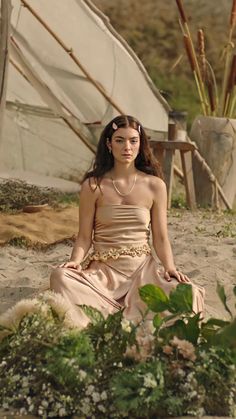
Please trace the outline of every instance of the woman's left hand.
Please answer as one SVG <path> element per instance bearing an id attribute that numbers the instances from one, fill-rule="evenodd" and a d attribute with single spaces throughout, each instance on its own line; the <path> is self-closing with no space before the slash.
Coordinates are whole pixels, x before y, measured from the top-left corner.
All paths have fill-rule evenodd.
<path id="1" fill-rule="evenodd" d="M 167 281 L 171 281 L 171 280 L 173 277 L 177 279 L 178 282 L 183 283 L 189 283 L 190 281 L 190 280 L 187 275 L 185 275 L 181 272 L 176 269 L 169 269 L 164 271 L 164 277 Z"/>

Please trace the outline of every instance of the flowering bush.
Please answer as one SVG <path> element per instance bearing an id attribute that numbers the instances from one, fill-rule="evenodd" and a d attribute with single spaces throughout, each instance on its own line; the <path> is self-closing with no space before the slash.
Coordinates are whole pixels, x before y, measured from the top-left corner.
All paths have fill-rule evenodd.
<path id="1" fill-rule="evenodd" d="M 139 324 L 135 325 L 124 318 L 121 311 L 104 319 L 101 313 L 89 307 L 82 307 L 91 320 L 90 325 L 83 331 L 74 326 L 69 314 L 69 304 L 58 294 L 51 292 L 45 293 L 34 300 L 22 300 L 0 317 L 0 405 L 6 410 L 14 410 L 16 414 L 33 414 L 43 418 L 58 417 L 71 417 L 75 414 L 80 418 L 122 418 L 126 417 L 139 418 L 156 418 L 162 416 L 200 415 L 204 414 L 235 417 L 236 413 L 235 365 L 236 361 L 236 321 L 233 317 L 229 320 L 210 319 L 204 322 L 199 315 L 192 314 L 192 300 L 191 285 L 181 284 L 168 296 L 160 289 L 152 285 L 146 285 L 140 289 L 140 296 L 155 314 L 153 322 L 146 316 Z M 218 292 L 228 312 L 230 313 L 223 287 L 218 285 Z M 162 317 L 162 311 L 169 312 L 168 316 Z"/>

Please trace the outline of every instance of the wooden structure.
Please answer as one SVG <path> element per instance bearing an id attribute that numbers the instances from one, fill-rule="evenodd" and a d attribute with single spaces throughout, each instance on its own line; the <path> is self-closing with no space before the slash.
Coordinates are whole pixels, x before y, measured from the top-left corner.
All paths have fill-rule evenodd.
<path id="1" fill-rule="evenodd" d="M 194 143 L 187 142 L 183 141 L 150 141 L 150 144 L 153 150 L 155 156 L 159 161 L 162 167 L 164 173 L 165 181 L 167 186 L 168 202 L 168 210 L 171 206 L 172 186 L 173 182 L 174 170 L 174 159 L 175 151 L 179 150 L 181 158 L 182 169 L 183 173 L 183 179 L 185 187 L 186 195 L 187 206 L 192 210 L 196 208 L 196 200 L 192 166 L 193 164 L 193 155 L 196 149 L 197 149 Z"/>
<path id="2" fill-rule="evenodd" d="M 5 108 L 6 96 L 7 80 L 9 57 L 9 48 L 10 28 L 11 2 L 8 0 L 0 0 L 0 142 L 1 140 L 1 136 L 3 123 L 3 119 Z"/>

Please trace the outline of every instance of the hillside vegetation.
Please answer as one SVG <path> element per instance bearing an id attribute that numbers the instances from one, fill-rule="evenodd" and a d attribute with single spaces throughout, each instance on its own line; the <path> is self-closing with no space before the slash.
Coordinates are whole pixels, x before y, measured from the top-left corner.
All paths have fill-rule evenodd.
<path id="1" fill-rule="evenodd" d="M 141 60 L 157 87 L 163 91 L 172 107 L 181 110 L 187 110 L 189 114 L 189 124 L 200 110 L 199 103 L 192 75 L 186 58 L 182 40 L 182 35 L 178 21 L 179 16 L 175 0 L 93 0 L 94 4 L 108 16 L 112 25 L 123 37 L 133 49 Z M 197 28 L 201 28 L 205 31 L 206 41 L 207 57 L 215 71 L 219 87 L 221 82 L 223 65 L 222 52 L 226 43 L 229 29 L 229 18 L 231 10 L 232 0 L 183 0 L 194 40 L 196 41 Z M 182 53 L 183 57 L 179 64 L 173 69 L 171 69 Z"/>

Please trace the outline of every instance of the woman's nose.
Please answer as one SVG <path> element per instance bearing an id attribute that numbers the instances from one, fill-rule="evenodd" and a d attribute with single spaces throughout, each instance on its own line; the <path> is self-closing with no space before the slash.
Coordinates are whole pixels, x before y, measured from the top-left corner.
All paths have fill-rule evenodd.
<path id="1" fill-rule="evenodd" d="M 125 150 L 129 150 L 131 147 L 130 141 L 129 143 L 128 140 L 125 144 Z"/>

